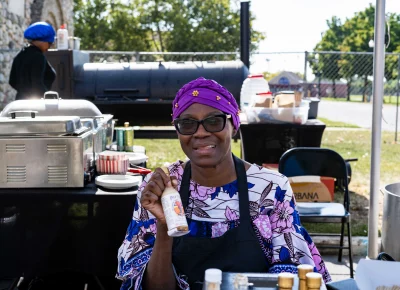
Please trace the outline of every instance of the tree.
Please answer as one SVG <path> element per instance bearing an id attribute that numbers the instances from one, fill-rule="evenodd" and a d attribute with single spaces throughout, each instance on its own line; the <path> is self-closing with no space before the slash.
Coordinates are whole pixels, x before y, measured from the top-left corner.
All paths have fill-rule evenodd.
<path id="1" fill-rule="evenodd" d="M 341 79 L 339 62 L 340 58 L 340 54 L 324 54 L 320 53 L 318 54 L 310 54 L 309 59 L 310 65 L 312 69 L 320 78 L 324 78 L 332 80 L 333 84 L 333 95 L 336 99 L 336 80 Z M 341 20 L 334 15 L 331 20 L 327 20 L 328 29 L 329 28 L 323 36 L 321 41 L 316 45 L 314 51 L 336 51 L 337 49 L 344 40 L 345 36 L 345 32 L 342 25 Z"/>
<path id="2" fill-rule="evenodd" d="M 81 45 L 83 49 L 94 50 L 108 50 L 135 51 L 148 50 L 152 47 L 148 37 L 149 31 L 143 28 L 137 15 L 137 11 L 132 9 L 133 5 L 124 4 L 119 0 L 74 0 L 74 18 L 75 34 L 81 37 L 82 41 Z"/>
<path id="3" fill-rule="evenodd" d="M 75 30 L 77 35 L 82 37 L 82 49 L 89 49 L 136 51 L 158 51 L 162 52 L 175 51 L 191 51 L 195 52 L 218 51 L 238 51 L 240 42 L 240 19 L 238 6 L 232 5 L 229 0 L 140 0 L 121 1 L 105 0 L 75 0 Z M 261 33 L 252 29 L 252 40 L 251 49 L 255 50 L 258 42 L 266 37 Z"/>
<path id="4" fill-rule="evenodd" d="M 100 0 L 89 0 L 85 1 L 81 0 L 74 0 L 74 31 L 76 35 L 82 38 L 81 42 L 81 46 L 83 49 L 96 50 L 101 50 L 107 47 L 107 42 L 110 38 L 110 33 L 111 33 L 108 21 L 108 15 L 104 15 L 104 11 L 110 10 L 110 1 Z"/>
<path id="5" fill-rule="evenodd" d="M 374 38 L 374 27 L 375 7 L 371 5 L 363 11 L 356 13 L 352 18 L 348 19 L 342 25 L 340 20 L 334 17 L 328 23 L 328 29 L 324 34 L 321 40 L 316 46 L 314 51 L 368 52 L 372 52 L 372 48 L 369 47 L 369 41 Z M 362 93 L 365 101 L 370 85 L 367 76 L 372 76 L 373 68 L 373 59 L 372 54 L 329 54 L 328 58 L 326 54 L 319 60 L 317 66 L 311 62 L 311 67 L 315 73 L 319 68 L 325 78 L 336 79 L 345 78 L 348 82 L 348 94 L 350 94 L 350 87 L 353 81 L 354 77 L 362 78 L 364 82 L 363 92 Z M 388 13 L 387 18 L 390 28 L 390 42 L 386 50 L 388 52 L 400 52 L 400 16 L 392 13 Z M 385 75 L 386 79 L 392 79 L 397 76 L 397 56 L 387 56 L 385 66 Z"/>

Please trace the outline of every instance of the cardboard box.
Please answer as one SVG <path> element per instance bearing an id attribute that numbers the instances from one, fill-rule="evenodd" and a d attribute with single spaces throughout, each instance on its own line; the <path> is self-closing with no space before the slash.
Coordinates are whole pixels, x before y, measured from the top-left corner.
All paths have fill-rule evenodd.
<path id="1" fill-rule="evenodd" d="M 272 97 L 264 96 L 258 96 L 254 105 L 254 107 L 260 107 L 271 108 L 272 106 Z"/>
<path id="2" fill-rule="evenodd" d="M 335 183 L 335 179 L 331 177 L 311 176 L 299 176 L 288 178 L 297 202 L 332 202 L 334 197 Z M 273 163 L 263 163 L 262 166 L 270 170 L 279 172 L 279 164 Z"/>
<path id="3" fill-rule="evenodd" d="M 293 94 L 278 94 L 275 96 L 274 103 L 277 107 L 288 108 L 293 108 L 295 105 L 295 95 Z"/>
<path id="4" fill-rule="evenodd" d="M 296 177 L 290 177 L 289 181 L 295 196 L 297 202 L 333 202 L 334 193 L 335 179 L 330 177 L 310 176 L 298 176 Z"/>

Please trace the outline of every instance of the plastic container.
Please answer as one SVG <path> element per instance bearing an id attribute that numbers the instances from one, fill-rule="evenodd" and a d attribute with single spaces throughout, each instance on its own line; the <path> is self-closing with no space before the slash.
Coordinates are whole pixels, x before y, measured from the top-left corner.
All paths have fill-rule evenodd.
<path id="1" fill-rule="evenodd" d="M 69 45 L 68 40 L 68 31 L 65 24 L 63 24 L 57 31 L 57 49 L 60 50 L 68 50 Z"/>
<path id="2" fill-rule="evenodd" d="M 265 107 L 269 108 L 272 107 L 273 99 L 273 97 L 272 92 L 261 92 L 263 93 L 258 93 L 254 96 L 253 96 L 250 107 Z"/>
<path id="3" fill-rule="evenodd" d="M 309 106 L 305 102 L 303 106 L 298 107 L 288 108 L 273 108 L 251 107 L 247 107 L 244 112 L 245 112 L 247 116 L 247 120 L 249 124 L 256 123 L 284 123 L 303 124 L 307 123 Z"/>
<path id="4" fill-rule="evenodd" d="M 243 83 L 241 90 L 240 97 L 240 106 L 241 110 L 243 110 L 250 105 L 250 104 L 257 95 L 255 94 L 260 93 L 267 92 L 269 91 L 269 87 L 268 82 L 263 78 L 265 77 L 261 74 L 258 74 L 254 75 L 249 75 Z"/>

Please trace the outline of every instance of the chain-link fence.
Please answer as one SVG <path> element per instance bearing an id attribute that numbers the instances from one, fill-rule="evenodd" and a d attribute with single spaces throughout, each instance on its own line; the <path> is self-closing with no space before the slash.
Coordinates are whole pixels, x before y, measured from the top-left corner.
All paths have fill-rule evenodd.
<path id="1" fill-rule="evenodd" d="M 304 91 L 306 95 L 314 97 L 322 97 L 343 98 L 352 101 L 370 101 L 372 96 L 373 52 L 320 52 L 297 52 L 284 53 L 280 52 L 272 53 L 257 53 L 253 55 L 253 65 L 257 66 L 257 70 L 264 72 L 269 81 L 270 85 L 272 91 L 287 90 L 300 90 Z M 384 103 L 395 103 L 399 92 L 400 70 L 400 54 L 392 53 L 387 53 L 385 57 Z"/>

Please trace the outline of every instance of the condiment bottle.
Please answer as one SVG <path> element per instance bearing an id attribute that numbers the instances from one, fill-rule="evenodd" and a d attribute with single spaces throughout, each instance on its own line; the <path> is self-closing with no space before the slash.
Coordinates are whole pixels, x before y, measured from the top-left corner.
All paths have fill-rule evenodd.
<path id="1" fill-rule="evenodd" d="M 290 273 L 280 273 L 278 276 L 278 286 L 279 290 L 292 290 L 292 289 L 294 282 L 294 275 Z"/>
<path id="2" fill-rule="evenodd" d="M 297 267 L 298 271 L 299 285 L 299 290 L 309 290 L 307 289 L 306 278 L 306 274 L 310 272 L 313 272 L 313 267 L 312 265 L 302 264 Z"/>
<path id="3" fill-rule="evenodd" d="M 66 28 L 66 24 L 63 24 L 57 31 L 57 49 L 60 50 L 68 50 L 68 32 Z"/>
<path id="4" fill-rule="evenodd" d="M 312 272 L 306 274 L 306 281 L 308 289 L 309 290 L 320 290 L 320 289 L 322 282 L 322 275 L 318 273 Z"/>
<path id="5" fill-rule="evenodd" d="M 124 125 L 124 130 L 125 128 L 124 135 L 124 148 L 126 152 L 133 152 L 134 134 L 133 127 L 131 127 L 129 126 L 129 122 L 125 122 Z"/>
<path id="6" fill-rule="evenodd" d="M 172 185 L 166 187 L 163 192 L 161 199 L 161 201 L 168 229 L 168 235 L 172 237 L 176 237 L 186 235 L 189 231 L 188 226 L 181 198 L 179 193 Z M 162 167 L 163 171 L 169 176 L 169 172 L 168 168 Z"/>
<path id="7" fill-rule="evenodd" d="M 212 269 L 207 269 L 205 272 L 205 276 L 203 286 L 203 290 L 220 290 L 220 288 L 222 280 L 222 271 L 218 269 L 210 268 Z"/>

